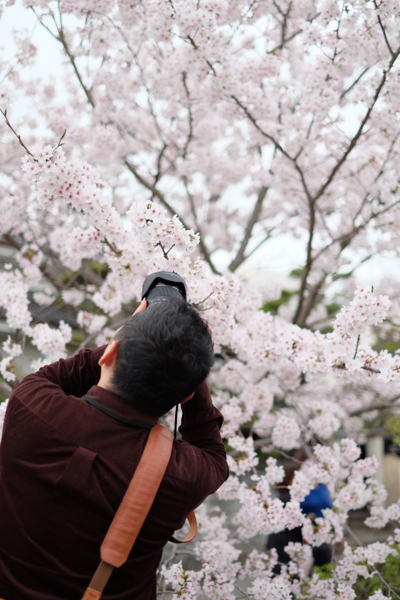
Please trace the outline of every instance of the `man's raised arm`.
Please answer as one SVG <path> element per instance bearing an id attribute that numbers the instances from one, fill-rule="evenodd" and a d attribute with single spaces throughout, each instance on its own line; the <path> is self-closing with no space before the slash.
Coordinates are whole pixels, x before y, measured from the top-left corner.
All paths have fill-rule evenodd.
<path id="1" fill-rule="evenodd" d="M 100 376 L 100 367 L 97 363 L 104 352 L 106 346 L 102 346 L 93 350 L 85 348 L 76 355 L 67 359 L 61 359 L 54 363 L 41 367 L 36 373 L 26 376 L 16 389 L 20 397 L 26 387 L 27 390 L 31 389 L 32 384 L 36 384 L 46 388 L 53 388 L 55 392 L 57 386 L 65 395 L 73 395 L 79 397 L 83 396 L 92 386 L 98 383 Z"/>
<path id="2" fill-rule="evenodd" d="M 182 405 L 182 422 L 179 430 L 182 436 L 182 440 L 194 447 L 191 459 L 198 475 L 198 481 L 199 491 L 202 490 L 204 498 L 218 489 L 227 478 L 229 473 L 226 457 L 226 451 L 219 431 L 223 421 L 223 417 L 220 411 L 213 406 L 207 383 L 205 380 L 199 387 L 192 399 Z"/>

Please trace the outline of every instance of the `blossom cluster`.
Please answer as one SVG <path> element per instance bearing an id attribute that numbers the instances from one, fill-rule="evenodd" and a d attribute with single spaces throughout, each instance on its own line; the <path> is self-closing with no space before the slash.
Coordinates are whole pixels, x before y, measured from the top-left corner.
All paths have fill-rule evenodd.
<path id="1" fill-rule="evenodd" d="M 354 298 L 348 306 L 342 308 L 336 317 L 335 326 L 335 330 L 343 336 L 349 336 L 353 337 L 364 333 L 368 327 L 379 324 L 385 319 L 391 304 L 390 299 L 386 296 L 382 296 L 376 297 L 371 290 L 367 290 L 363 287 L 360 287 L 356 290 Z"/>

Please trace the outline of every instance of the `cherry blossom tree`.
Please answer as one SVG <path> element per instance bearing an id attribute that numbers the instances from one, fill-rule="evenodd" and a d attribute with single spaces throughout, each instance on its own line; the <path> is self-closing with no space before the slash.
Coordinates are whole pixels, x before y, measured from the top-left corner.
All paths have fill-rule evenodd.
<path id="1" fill-rule="evenodd" d="M 400 405 L 400 356 L 373 349 L 363 336 L 372 326 L 385 339 L 399 341 L 397 281 L 383 282 L 378 295 L 370 286 L 357 286 L 352 276 L 359 265 L 378 255 L 397 255 L 400 219 L 399 164 L 399 7 L 395 0 L 339 3 L 328 0 L 159 0 L 49 1 L 23 2 L 42 32 L 60 46 L 64 60 L 52 80 L 38 76 L 35 47 L 30 32 L 15 32 L 16 56 L 0 60 L 0 108 L 5 121 L 0 130 L 1 243 L 11 254 L 0 273 L 0 305 L 11 333 L 3 345 L 0 374 L 13 387 L 32 346 L 38 350 L 31 369 L 78 350 L 84 344 L 104 344 L 140 298 L 142 279 L 154 270 L 175 270 L 187 279 L 190 301 L 203 311 L 213 330 L 217 361 L 210 378 L 214 400 L 225 415 L 222 433 L 228 444 L 231 476 L 215 496 L 237 507 L 230 523 L 222 510 L 199 508 L 200 534 L 192 549 L 200 568 L 185 571 L 180 548 L 173 550 L 160 571 L 160 597 L 171 588 L 175 598 L 194 599 L 202 595 L 214 600 L 245 598 L 353 599 L 356 580 L 371 577 L 377 566 L 398 552 L 400 528 L 384 543 L 344 547 L 343 556 L 333 567 L 330 580 L 307 575 L 312 546 L 341 541 L 351 510 L 370 507 L 367 527 L 380 527 L 400 521 L 400 502 L 385 508 L 386 491 L 373 476 L 378 466 L 375 457 L 360 459 L 360 448 L 377 416 Z M 285 233 L 304 246 L 298 291 L 277 315 L 266 310 L 265 299 L 274 299 L 273 291 L 244 284 L 234 272 L 256 252 L 268 254 L 269 241 Z M 256 535 L 280 531 L 301 526 L 305 543 L 289 545 L 290 563 L 275 577 L 276 552 L 247 551 Z M 283 468 L 273 456 L 260 463 L 260 449 L 286 456 L 302 446 L 310 456 L 295 473 L 286 505 L 273 492 L 283 479 Z M 313 522 L 300 511 L 300 503 L 319 482 L 327 485 L 334 505 Z M 333 316 L 326 309 L 338 284 L 346 305 Z M 382 590 L 369 596 L 375 600 L 399 596 L 382 577 Z M 63 311 L 56 328 L 48 317 L 52 311 Z M 2 2 L 5 16 L 15 2 Z"/>

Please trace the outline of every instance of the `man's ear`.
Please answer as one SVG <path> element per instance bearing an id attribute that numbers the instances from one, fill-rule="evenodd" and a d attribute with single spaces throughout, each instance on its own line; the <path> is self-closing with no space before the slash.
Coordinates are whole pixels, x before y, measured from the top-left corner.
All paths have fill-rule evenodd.
<path id="1" fill-rule="evenodd" d="M 118 344 L 117 340 L 113 340 L 106 348 L 98 363 L 101 366 L 105 365 L 110 367 L 114 365 L 118 352 Z"/>
<path id="2" fill-rule="evenodd" d="M 195 392 L 194 392 L 188 396 L 181 402 L 180 403 L 181 405 L 185 403 L 191 399 L 194 395 Z"/>

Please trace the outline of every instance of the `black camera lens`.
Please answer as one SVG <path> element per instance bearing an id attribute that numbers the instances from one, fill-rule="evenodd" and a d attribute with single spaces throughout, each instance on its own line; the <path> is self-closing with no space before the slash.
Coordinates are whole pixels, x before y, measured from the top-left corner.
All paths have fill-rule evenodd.
<path id="1" fill-rule="evenodd" d="M 173 298 L 179 298 L 182 300 L 186 301 L 187 295 L 187 290 L 185 281 L 181 276 L 174 272 L 161 271 L 149 275 L 144 281 L 142 289 L 142 298 L 147 300 L 148 304 L 152 304 L 167 301 Z"/>
<path id="2" fill-rule="evenodd" d="M 170 286 L 163 283 L 159 283 L 150 290 L 146 298 L 148 304 L 151 304 L 168 300 L 171 298 L 180 298 L 182 301 L 183 299 L 182 295 L 178 288 L 174 286 Z"/>

